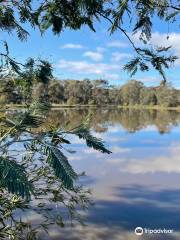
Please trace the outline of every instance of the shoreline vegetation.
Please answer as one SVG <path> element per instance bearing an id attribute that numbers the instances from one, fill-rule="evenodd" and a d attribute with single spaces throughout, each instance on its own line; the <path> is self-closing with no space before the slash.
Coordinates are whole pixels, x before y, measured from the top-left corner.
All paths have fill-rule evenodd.
<path id="1" fill-rule="evenodd" d="M 148 87 L 143 84 L 145 83 L 135 80 L 130 80 L 122 86 L 111 86 L 108 81 L 103 79 L 91 80 L 87 79 L 81 80 L 56 80 L 53 78 L 45 82 L 41 82 L 33 76 L 30 82 L 29 78 L 21 79 L 16 78 L 10 79 L 4 79 L 4 81 L 0 81 L 0 103 L 8 106 L 19 107 L 26 106 L 34 101 L 43 102 L 49 102 L 53 108 L 92 107 L 114 107 L 123 108 L 144 109 L 167 110 L 180 110 L 180 90 L 175 88 L 169 83 L 160 82 L 160 85 Z"/>
<path id="2" fill-rule="evenodd" d="M 114 107 L 112 108 L 127 109 L 132 109 L 143 110 L 141 109 L 150 110 L 161 110 L 165 111 L 168 110 L 172 110 L 179 111 L 180 113 L 180 106 L 174 107 L 167 107 L 158 105 L 154 106 L 138 105 L 127 105 L 129 106 L 106 104 L 108 105 L 99 105 L 81 104 L 76 104 L 72 105 L 64 104 L 53 104 L 51 105 L 52 109 L 71 108 L 109 108 Z M 6 104 L 6 107 L 9 108 L 22 108 L 26 106 L 25 104 Z"/>

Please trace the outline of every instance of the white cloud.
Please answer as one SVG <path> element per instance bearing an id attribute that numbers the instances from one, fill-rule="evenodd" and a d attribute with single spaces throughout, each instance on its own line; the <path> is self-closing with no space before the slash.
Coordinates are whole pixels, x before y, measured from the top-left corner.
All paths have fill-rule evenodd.
<path id="1" fill-rule="evenodd" d="M 112 41 L 107 44 L 108 47 L 121 48 L 125 48 L 129 45 L 127 44 L 126 43 L 121 41 L 115 40 L 116 41 Z"/>
<path id="2" fill-rule="evenodd" d="M 83 157 L 77 156 L 69 156 L 68 159 L 70 161 L 78 161 L 83 160 Z"/>
<path id="3" fill-rule="evenodd" d="M 180 173 L 180 149 L 179 144 L 176 144 L 169 147 L 169 151 L 167 155 L 159 156 L 147 159 L 147 161 L 144 160 L 146 159 L 124 159 L 124 162 L 123 167 L 121 167 L 120 171 L 135 174 L 136 174 L 156 173 L 157 172 Z M 121 161 L 123 161 L 122 158 Z M 173 165 L 172 163 L 173 161 Z"/>
<path id="4" fill-rule="evenodd" d="M 96 48 L 98 52 L 105 52 L 106 50 L 106 49 L 102 47 L 98 47 Z"/>
<path id="5" fill-rule="evenodd" d="M 60 47 L 63 49 L 82 49 L 85 47 L 83 45 L 79 44 L 67 43 L 69 44 L 66 44 Z"/>
<path id="6" fill-rule="evenodd" d="M 150 40 L 150 43 L 157 46 L 172 46 L 172 48 L 177 50 L 180 51 L 180 33 L 178 33 L 172 32 L 167 35 L 167 33 L 152 32 L 152 36 Z M 134 40 L 136 44 L 140 43 L 139 37 L 140 33 L 141 32 L 137 32 L 134 36 L 133 34 L 133 40 Z M 168 39 L 167 37 L 168 35 Z"/>
<path id="7" fill-rule="evenodd" d="M 56 66 L 60 68 L 60 69 L 64 69 L 71 72 L 81 74 L 95 74 L 103 76 L 110 74 L 112 74 L 108 72 L 114 70 L 120 70 L 120 66 L 116 64 L 95 63 L 90 63 L 86 61 L 69 61 L 62 59 L 58 62 L 60 63 Z"/>
<path id="8" fill-rule="evenodd" d="M 115 74 L 111 73 L 113 74 L 109 73 L 107 73 L 103 75 L 105 76 L 104 77 L 109 80 L 116 80 L 120 79 L 120 76 L 119 75 L 114 73 Z"/>
<path id="9" fill-rule="evenodd" d="M 109 126 L 108 129 L 108 133 L 121 133 L 119 132 L 124 131 L 124 128 L 120 125 L 115 125 L 113 126 Z M 125 138 L 120 138 L 119 136 L 119 141 L 123 140 L 123 141 L 127 139 Z"/>
<path id="10" fill-rule="evenodd" d="M 124 159 L 120 157 L 118 158 L 111 158 L 106 160 L 107 163 L 110 164 L 114 164 L 118 165 L 121 164 L 122 161 L 123 163 Z"/>
<path id="11" fill-rule="evenodd" d="M 151 44 L 157 46 L 163 46 L 167 47 L 168 46 L 172 46 L 172 49 L 175 55 L 180 58 L 180 33 L 172 32 L 168 34 L 166 33 L 153 32 L 155 33 L 152 33 L 152 37 L 150 41 Z M 138 44 L 140 43 L 139 38 L 139 34 L 140 34 L 139 32 L 133 36 L 133 40 L 134 40 L 136 44 Z M 179 59 L 175 62 L 175 66 L 180 66 L 180 59 Z M 168 35 L 168 39 L 167 37 Z"/>
<path id="12" fill-rule="evenodd" d="M 125 153 L 126 151 L 126 153 L 131 151 L 131 149 L 129 148 L 124 148 L 117 146 L 115 146 L 111 149 L 112 153 L 116 154 L 114 153 Z"/>
<path id="13" fill-rule="evenodd" d="M 126 53 L 114 52 L 113 51 L 111 60 L 117 62 L 122 60 L 125 59 L 132 57 L 132 54 Z"/>
<path id="14" fill-rule="evenodd" d="M 93 51 L 95 52 L 91 51 L 88 51 L 84 53 L 83 56 L 88 57 L 93 60 L 96 61 L 102 61 L 104 56 L 103 55 L 101 52 L 97 52 Z"/>
<path id="15" fill-rule="evenodd" d="M 152 76 L 142 76 L 144 77 L 139 77 L 138 80 L 144 83 L 150 84 L 153 85 L 155 85 L 153 84 L 158 85 L 162 80 L 162 79 L 159 75 L 158 77 Z"/>
<path id="16" fill-rule="evenodd" d="M 173 49 L 177 51 L 180 53 L 180 33 L 176 33 L 174 32 L 168 34 L 169 38 L 167 40 L 167 34 L 164 33 L 164 34 L 157 32 L 153 33 L 152 36 L 151 43 L 157 45 L 168 46 L 172 46 L 172 50 Z"/>

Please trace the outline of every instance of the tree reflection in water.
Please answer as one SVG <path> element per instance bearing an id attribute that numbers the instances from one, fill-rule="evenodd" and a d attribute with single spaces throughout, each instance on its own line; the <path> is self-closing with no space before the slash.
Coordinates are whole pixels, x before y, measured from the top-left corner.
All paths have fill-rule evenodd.
<path id="1" fill-rule="evenodd" d="M 92 116 L 90 123 L 91 128 L 96 132 L 104 132 L 108 131 L 108 126 L 118 124 L 122 126 L 126 130 L 133 133 L 146 127 L 150 125 L 154 125 L 156 127 L 160 134 L 166 133 L 170 131 L 172 126 L 176 126 L 180 121 L 180 112 L 174 111 L 160 110 L 162 111 L 156 110 L 149 110 L 129 109 L 107 108 L 82 108 L 76 109 L 72 108 L 68 109 L 54 109 L 49 116 L 49 123 L 58 123 L 56 124 L 62 123 L 62 126 L 74 127 L 80 124 L 84 117 L 90 115 Z"/>

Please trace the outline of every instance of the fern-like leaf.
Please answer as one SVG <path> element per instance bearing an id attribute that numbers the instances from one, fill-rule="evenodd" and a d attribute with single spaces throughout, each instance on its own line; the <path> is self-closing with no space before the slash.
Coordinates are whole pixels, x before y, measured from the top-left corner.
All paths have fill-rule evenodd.
<path id="1" fill-rule="evenodd" d="M 43 121 L 42 117 L 36 116 L 31 115 L 31 114 L 27 112 L 23 114 L 22 113 L 18 115 L 15 116 L 14 119 L 6 119 L 2 121 L 6 124 L 6 126 L 10 127 L 14 127 L 16 129 L 21 130 L 19 129 L 23 130 L 27 128 L 36 128 L 40 126 L 43 122 Z"/>
<path id="2" fill-rule="evenodd" d="M 46 152 L 48 156 L 47 161 L 53 169 L 55 173 L 56 177 L 57 177 L 61 180 L 63 184 L 66 188 L 71 189 L 73 188 L 73 184 L 74 180 L 76 180 L 78 176 L 73 169 L 69 163 L 67 158 L 59 149 L 52 145 L 47 145 L 46 148 Z"/>
<path id="3" fill-rule="evenodd" d="M 49 103 L 43 103 L 38 101 L 34 101 L 30 106 L 29 109 L 30 113 L 34 115 L 40 115 L 45 114 L 49 111 L 51 106 L 50 105 Z"/>
<path id="4" fill-rule="evenodd" d="M 19 165 L 18 163 L 13 160 L 8 159 L 8 157 L 0 157 L 0 187 L 2 187 L 8 190 L 10 193 L 19 195 L 20 196 L 23 198 L 25 197 L 28 199 L 30 199 L 30 194 L 32 191 L 33 187 L 31 183 L 29 182 L 27 177 L 26 172 L 23 166 Z"/>
<path id="5" fill-rule="evenodd" d="M 110 151 L 109 150 L 105 148 L 104 143 L 102 140 L 91 135 L 90 130 L 87 128 L 83 126 L 81 126 L 78 128 L 73 130 L 71 133 L 77 135 L 80 139 L 84 139 L 85 140 L 88 147 L 92 148 L 101 152 L 104 153 L 110 154 L 112 152 Z"/>

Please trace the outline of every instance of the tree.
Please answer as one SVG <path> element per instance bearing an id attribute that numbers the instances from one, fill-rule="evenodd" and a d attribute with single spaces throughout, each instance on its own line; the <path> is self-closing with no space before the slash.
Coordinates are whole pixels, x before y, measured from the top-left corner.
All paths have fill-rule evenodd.
<path id="1" fill-rule="evenodd" d="M 80 100 L 81 96 L 79 90 L 80 90 L 79 87 L 79 81 L 76 81 L 72 80 L 74 81 L 69 81 L 66 83 L 65 84 L 65 92 L 64 92 L 66 99 L 67 103 L 71 105 L 80 103 Z"/>
<path id="2" fill-rule="evenodd" d="M 157 105 L 157 101 L 156 92 L 154 88 L 149 88 L 143 87 L 142 89 L 141 87 L 140 93 L 140 97 L 139 95 L 140 99 L 140 104 L 145 105 L 153 105 L 151 106 Z"/>
<path id="3" fill-rule="evenodd" d="M 166 107 L 176 107 L 178 104 L 177 95 L 174 94 L 176 93 L 175 90 L 170 86 L 166 85 L 164 86 L 160 86 L 156 91 L 157 102 L 159 106 L 160 105 Z"/>
<path id="4" fill-rule="evenodd" d="M 88 80 L 81 81 L 73 80 L 68 80 L 70 81 L 65 81 L 64 89 L 64 93 L 66 100 L 68 104 L 87 104 L 89 100 L 92 93 L 92 83 Z"/>
<path id="5" fill-rule="evenodd" d="M 63 98 L 65 98 L 64 95 L 64 87 L 62 83 L 60 81 L 56 80 L 57 81 L 52 81 L 49 86 L 48 89 L 49 101 L 52 103 L 63 103 L 65 99 Z"/>
<path id="6" fill-rule="evenodd" d="M 109 84 L 107 80 L 101 79 L 96 79 L 98 80 L 93 80 L 92 83 L 92 96 L 89 103 L 92 104 L 100 105 L 104 105 L 109 103 L 109 92 L 108 87 L 109 89 Z"/>
<path id="7" fill-rule="evenodd" d="M 141 103 L 139 102 L 140 96 L 140 92 L 143 87 L 143 84 L 141 82 L 134 80 L 132 80 L 128 82 L 121 88 L 121 93 L 123 105 L 133 105 Z"/>
<path id="8" fill-rule="evenodd" d="M 24 70 L 21 74 L 16 77 L 14 81 L 15 81 L 16 87 L 18 90 L 18 92 L 21 92 L 22 96 L 22 102 L 24 102 L 24 103 L 32 101 L 32 92 L 33 84 L 35 81 L 36 76 L 34 68 L 35 66 L 35 62 L 32 58 L 28 59 L 24 66 Z"/>
<path id="9" fill-rule="evenodd" d="M 110 88 L 109 91 L 109 100 L 111 104 L 119 105 L 123 105 L 121 93 L 121 90 L 119 88 L 115 87 L 114 88 Z"/>

